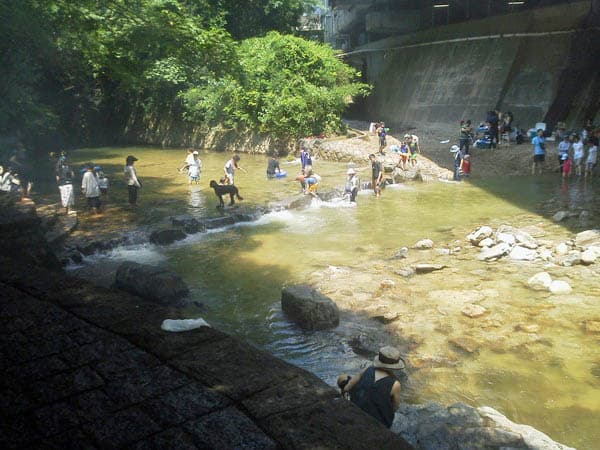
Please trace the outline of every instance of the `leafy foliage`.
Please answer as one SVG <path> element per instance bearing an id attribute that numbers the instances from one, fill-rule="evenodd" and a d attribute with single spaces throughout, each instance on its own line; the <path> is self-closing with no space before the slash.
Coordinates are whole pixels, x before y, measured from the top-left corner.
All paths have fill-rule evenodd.
<path id="1" fill-rule="evenodd" d="M 208 122 L 222 122 L 228 125 L 241 126 L 288 138 L 336 132 L 342 129 L 341 116 L 348 102 L 355 96 L 366 95 L 369 86 L 354 81 L 358 76 L 357 72 L 339 60 L 329 47 L 288 35 L 272 32 L 261 38 L 251 38 L 242 42 L 237 52 L 241 72 L 230 77 L 191 89 L 183 94 L 189 119 Z"/>
<path id="2" fill-rule="evenodd" d="M 330 48 L 278 33 L 265 33 L 269 30 L 291 31 L 301 13 L 316 2 L 312 0 L 143 0 L 0 0 L 0 93 L 4 101 L 0 104 L 0 135 L 16 135 L 41 145 L 52 142 L 56 145 L 92 142 L 96 144 L 113 140 L 137 117 L 139 123 L 178 120 L 183 112 L 190 120 L 206 124 L 223 123 L 229 126 L 250 128 L 283 136 L 295 136 L 339 129 L 340 115 L 348 98 L 365 93 L 365 86 L 352 83 L 356 73 L 336 59 Z M 251 37 L 237 43 L 233 37 Z"/>

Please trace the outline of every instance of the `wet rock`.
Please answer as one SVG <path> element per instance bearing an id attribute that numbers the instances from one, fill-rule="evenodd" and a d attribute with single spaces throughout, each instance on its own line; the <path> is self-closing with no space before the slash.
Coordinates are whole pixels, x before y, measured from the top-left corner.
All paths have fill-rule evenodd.
<path id="1" fill-rule="evenodd" d="M 424 264 L 416 264 L 413 268 L 416 274 L 423 274 L 430 273 L 436 271 L 442 270 L 446 267 L 445 265 L 437 264 L 426 264 L 422 263 Z"/>
<path id="2" fill-rule="evenodd" d="M 552 280 L 551 276 L 546 272 L 540 272 L 531 277 L 527 282 L 527 286 L 532 289 L 537 290 L 547 290 L 551 286 Z"/>
<path id="3" fill-rule="evenodd" d="M 561 280 L 555 280 L 553 281 L 552 281 L 548 289 L 552 294 L 556 294 L 558 295 L 571 293 L 572 289 L 568 282 Z"/>
<path id="4" fill-rule="evenodd" d="M 575 238 L 575 245 L 582 248 L 586 248 L 590 246 L 600 246 L 600 229 L 591 229 L 578 233 Z"/>
<path id="5" fill-rule="evenodd" d="M 587 333 L 591 333 L 596 334 L 600 333 L 600 320 L 587 320 L 585 323 L 585 330 Z"/>
<path id="6" fill-rule="evenodd" d="M 45 238 L 48 243 L 49 244 L 54 246 L 62 241 L 71 234 L 73 230 L 77 227 L 78 220 L 76 215 L 70 215 L 66 216 L 58 216 L 52 227 L 45 233 Z"/>
<path id="7" fill-rule="evenodd" d="M 487 311 L 487 309 L 479 305 L 473 304 L 467 304 L 461 311 L 461 313 L 466 316 L 472 318 L 477 318 L 483 316 Z"/>
<path id="8" fill-rule="evenodd" d="M 560 256 L 566 255 L 569 251 L 569 247 L 566 243 L 562 242 L 557 245 L 554 250 L 557 255 Z"/>
<path id="9" fill-rule="evenodd" d="M 361 333 L 350 339 L 348 343 L 354 352 L 358 355 L 367 357 L 371 358 L 378 354 L 380 346 L 380 342 L 369 334 Z"/>
<path id="10" fill-rule="evenodd" d="M 407 278 L 412 276 L 415 275 L 415 270 L 412 268 L 404 268 L 402 269 L 401 269 L 394 271 L 395 274 Z"/>
<path id="11" fill-rule="evenodd" d="M 468 235 L 467 235 L 466 239 L 470 241 L 473 245 L 477 245 L 483 240 L 492 236 L 493 232 L 492 228 L 488 226 L 481 226 Z"/>
<path id="12" fill-rule="evenodd" d="M 486 261 L 493 261 L 498 259 L 510 252 L 511 248 L 509 244 L 505 243 L 500 243 L 488 248 L 484 248 L 477 257 L 479 260 Z"/>
<path id="13" fill-rule="evenodd" d="M 567 211 L 559 211 L 552 216 L 553 221 L 558 222 L 560 222 L 568 218 L 569 216 L 569 212 Z"/>
<path id="14" fill-rule="evenodd" d="M 221 228 L 226 226 L 235 224 L 235 218 L 232 216 L 222 216 L 224 217 L 219 217 L 206 220 L 204 223 L 206 229 L 212 229 Z"/>
<path id="15" fill-rule="evenodd" d="M 171 229 L 166 229 L 153 231 L 150 236 L 150 242 L 159 245 L 167 245 L 179 240 L 185 239 L 186 234 L 183 230 L 176 228 Z"/>
<path id="16" fill-rule="evenodd" d="M 339 311 L 337 305 L 329 298 L 323 295 L 308 285 L 294 285 L 283 288 L 281 298 L 282 309 L 287 316 L 301 327 L 308 330 L 320 330 L 339 326 Z"/>
<path id="17" fill-rule="evenodd" d="M 494 239 L 490 238 L 486 238 L 482 240 L 477 244 L 480 247 L 491 247 L 495 245 L 496 243 Z"/>
<path id="18" fill-rule="evenodd" d="M 423 239 L 421 240 L 420 240 L 414 244 L 413 248 L 420 250 L 424 250 L 433 248 L 433 241 L 430 239 Z"/>
<path id="19" fill-rule="evenodd" d="M 528 333 L 537 333 L 540 329 L 539 325 L 535 324 L 517 324 L 514 328 L 515 331 L 522 331 Z"/>
<path id="20" fill-rule="evenodd" d="M 478 351 L 480 347 L 479 343 L 473 339 L 469 337 L 458 337 L 456 338 L 452 338 L 448 340 L 449 343 L 468 353 L 472 354 Z"/>
<path id="21" fill-rule="evenodd" d="M 526 261 L 532 261 L 536 259 L 538 255 L 536 251 L 517 245 L 512 248 L 512 249 L 508 257 L 513 260 Z"/>
<path id="22" fill-rule="evenodd" d="M 163 304 L 170 305 L 186 296 L 190 292 L 184 281 L 177 274 L 166 269 L 128 261 L 123 263 L 118 267 L 115 278 L 115 286 L 118 288 L 147 299 Z"/>
<path id="23" fill-rule="evenodd" d="M 587 265 L 594 264 L 598 256 L 597 255 L 596 251 L 592 250 L 593 249 L 588 249 L 581 253 L 581 263 Z"/>
<path id="24" fill-rule="evenodd" d="M 375 315 L 371 316 L 371 318 L 381 323 L 386 324 L 392 323 L 400 318 L 400 316 L 398 312 L 388 311 L 381 315 Z"/>
<path id="25" fill-rule="evenodd" d="M 409 249 L 407 247 L 403 247 L 399 249 L 398 249 L 394 255 L 393 258 L 396 259 L 403 259 L 407 257 Z"/>

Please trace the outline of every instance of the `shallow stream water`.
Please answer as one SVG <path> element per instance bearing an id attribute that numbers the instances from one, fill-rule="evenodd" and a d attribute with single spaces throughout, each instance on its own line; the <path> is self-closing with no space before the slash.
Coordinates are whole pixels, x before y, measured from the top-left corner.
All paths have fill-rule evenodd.
<path id="1" fill-rule="evenodd" d="M 195 235 L 168 247 L 147 244 L 118 248 L 107 254 L 86 258 L 86 264 L 100 265 L 125 259 L 168 265 L 183 277 L 191 289 L 191 298 L 204 306 L 190 306 L 187 312 L 312 372 L 333 386 L 339 372 L 354 373 L 369 362 L 354 353 L 348 341 L 359 333 L 379 336 L 384 326 L 368 318 L 368 310 L 381 304 L 400 315 L 386 330 L 410 343 L 409 370 L 403 396 L 410 402 L 436 401 L 445 404 L 462 401 L 475 406 L 492 406 L 516 422 L 532 425 L 560 442 L 582 449 L 595 449 L 600 441 L 600 335 L 586 334 L 582 323 L 590 319 L 600 320 L 600 266 L 544 267 L 544 263 L 478 262 L 464 237 L 479 225 L 529 227 L 550 245 L 572 238 L 574 233 L 600 224 L 600 179 L 585 183 L 577 178 L 563 184 L 556 174 L 535 178 L 474 179 L 463 183 L 410 184 L 388 187 L 378 200 L 367 190 L 359 194 L 356 208 L 343 201 L 315 202 L 309 209 L 271 213 L 254 222 Z M 126 192 L 120 177 L 126 154 L 138 156 L 137 170 L 144 183 L 134 220 L 145 229 L 174 215 L 186 213 L 205 218 L 220 215 L 208 180 L 220 178 L 227 154 L 202 152 L 203 168 L 200 185 L 188 186 L 186 177 L 176 172 L 185 155 L 181 150 L 131 149 L 82 149 L 72 155 L 76 164 L 91 160 L 103 166 L 112 181 L 108 204 L 125 206 Z M 324 332 L 304 332 L 286 320 L 280 309 L 280 291 L 284 285 L 310 282 L 331 297 L 341 308 L 341 327 Z M 241 165 L 249 171 L 235 176 L 243 199 L 240 210 L 299 193 L 298 183 L 293 181 L 299 164 L 280 161 L 289 176 L 279 180 L 265 180 L 266 157 L 242 155 Z M 449 266 L 442 271 L 406 278 L 393 273 L 406 265 L 403 261 L 390 259 L 397 249 L 425 238 L 433 239 L 435 248 L 424 252 L 409 250 L 411 262 L 436 262 Z M 529 276 L 546 269 L 556 278 L 568 280 L 574 288 L 571 294 L 560 296 L 528 290 L 524 284 Z M 322 176 L 321 188 L 344 185 L 346 164 L 314 161 L 315 171 Z M 584 223 L 575 218 L 558 225 L 549 218 L 559 209 L 591 211 L 591 219 Z M 472 319 L 460 314 L 465 302 L 475 302 L 489 310 L 484 317 Z M 477 347 L 473 353 L 466 352 L 450 342 L 458 339 L 467 339 Z M 382 280 L 391 279 L 395 286 L 382 291 Z M 362 179 L 369 179 L 370 169 L 358 167 Z M 455 254 L 440 252 L 461 246 Z"/>

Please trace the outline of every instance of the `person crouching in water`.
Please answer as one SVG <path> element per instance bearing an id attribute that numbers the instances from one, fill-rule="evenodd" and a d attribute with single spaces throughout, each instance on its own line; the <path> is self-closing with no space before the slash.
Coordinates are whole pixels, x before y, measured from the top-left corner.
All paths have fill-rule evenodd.
<path id="1" fill-rule="evenodd" d="M 400 405 L 401 384 L 392 371 L 404 369 L 405 365 L 397 348 L 387 346 L 380 349 L 378 354 L 374 359 L 373 365 L 354 377 L 344 374 L 340 375 L 337 380 L 337 384 L 341 391 L 342 395 L 349 394 L 351 401 L 367 413 L 389 428 L 393 422 L 395 412 Z"/>
<path id="2" fill-rule="evenodd" d="M 358 192 L 359 180 L 354 169 L 350 167 L 347 172 L 348 177 L 346 181 L 345 188 L 345 194 L 349 196 L 350 202 L 355 203 L 356 201 L 356 197 Z"/>
<path id="3" fill-rule="evenodd" d="M 320 180 L 320 176 L 313 172 L 312 167 L 307 170 L 305 181 L 306 185 L 306 193 L 316 197 L 318 197 L 317 188 Z"/>
<path id="4" fill-rule="evenodd" d="M 266 172 L 267 178 L 273 178 L 277 175 L 276 174 L 281 172 L 280 166 L 279 163 L 279 156 L 277 152 L 275 152 L 269 159 L 268 161 L 267 168 Z"/>

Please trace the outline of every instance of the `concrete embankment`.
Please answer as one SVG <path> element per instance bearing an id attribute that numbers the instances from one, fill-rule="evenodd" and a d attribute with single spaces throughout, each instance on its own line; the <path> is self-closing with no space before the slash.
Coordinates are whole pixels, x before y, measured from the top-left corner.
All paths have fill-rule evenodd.
<path id="1" fill-rule="evenodd" d="M 552 126 L 558 121 L 566 121 L 568 126 L 582 127 L 584 119 L 598 117 L 598 96 L 600 91 L 599 48 L 600 31 L 597 17 L 590 14 L 590 0 L 575 2 L 492 18 L 456 24 L 378 41 L 359 48 L 347 56 L 348 61 L 360 64 L 366 63 L 368 80 L 374 85 L 374 92 L 367 100 L 367 111 L 374 120 L 385 120 L 387 124 L 396 127 L 424 129 L 429 126 L 454 124 L 465 117 L 476 121 L 484 120 L 486 111 L 493 109 L 513 112 L 516 125 L 527 129 L 537 122 L 546 121 Z"/>
<path id="2" fill-rule="evenodd" d="M 2 343 L 0 350 L 3 374 L 0 434 L 5 447 L 114 447 L 133 446 L 137 448 L 305 448 L 408 449 L 412 447 L 352 404 L 340 398 L 337 392 L 313 375 L 210 327 L 179 333 L 162 331 L 162 320 L 182 318 L 180 310 L 159 305 L 121 291 L 97 287 L 89 282 L 32 263 L 27 242 L 21 241 L 20 252 L 0 244 L 12 254 L 0 253 L 0 310 L 3 318 Z M 11 216 L 39 227 L 31 210 L 17 207 Z M 21 226 L 6 236 L 12 239 L 21 231 L 27 234 L 31 229 Z M 10 220 L 5 216 L 3 231 L 8 229 Z"/>

